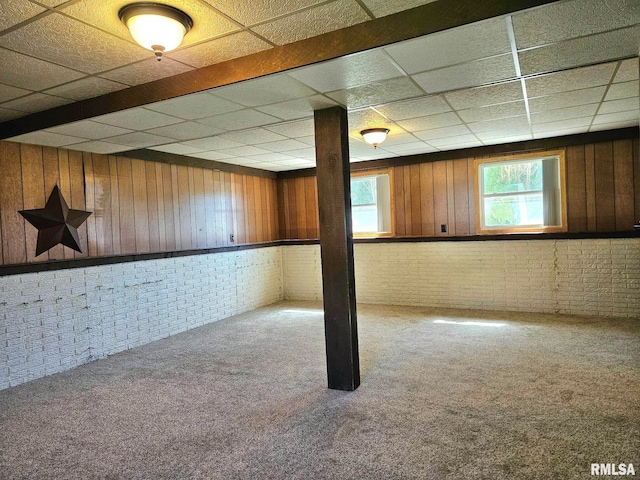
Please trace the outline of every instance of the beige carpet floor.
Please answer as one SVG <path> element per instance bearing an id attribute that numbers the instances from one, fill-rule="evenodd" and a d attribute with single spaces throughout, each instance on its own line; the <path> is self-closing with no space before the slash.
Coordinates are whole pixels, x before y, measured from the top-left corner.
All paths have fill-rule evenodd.
<path id="1" fill-rule="evenodd" d="M 298 302 L 284 302 L 209 325 L 65 372 L 0 392 L 0 479 L 506 479 L 591 479 L 590 463 L 631 463 L 640 471 L 640 320 L 612 320 L 564 316 L 361 305 L 358 310 L 362 373 L 361 387 L 352 393 L 326 389 L 322 305 Z"/>

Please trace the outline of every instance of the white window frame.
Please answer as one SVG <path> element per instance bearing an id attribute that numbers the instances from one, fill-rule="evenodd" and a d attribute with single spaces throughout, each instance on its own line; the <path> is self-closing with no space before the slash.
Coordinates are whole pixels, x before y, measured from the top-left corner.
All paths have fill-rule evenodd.
<path id="1" fill-rule="evenodd" d="M 389 210 L 388 215 L 389 227 L 389 231 L 363 232 L 353 232 L 354 237 L 390 237 L 394 236 L 395 232 L 394 198 L 393 191 L 393 174 L 392 176 L 393 169 L 390 168 L 386 169 L 367 170 L 354 172 L 351 172 L 350 181 L 364 177 L 377 177 L 383 175 L 387 175 L 389 180 Z M 353 210 L 354 206 L 352 204 L 352 218 L 353 216 Z"/>

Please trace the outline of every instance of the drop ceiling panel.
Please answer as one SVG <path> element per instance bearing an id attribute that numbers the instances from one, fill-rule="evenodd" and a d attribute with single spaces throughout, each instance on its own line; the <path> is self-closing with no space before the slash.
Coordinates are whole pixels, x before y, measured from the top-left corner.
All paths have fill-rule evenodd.
<path id="1" fill-rule="evenodd" d="M 251 109 L 242 110 L 214 116 L 198 120 L 198 122 L 218 128 L 226 130 L 237 130 L 277 123 L 281 120 L 277 118 Z"/>
<path id="2" fill-rule="evenodd" d="M 8 121 L 18 118 L 24 115 L 24 112 L 21 112 L 13 110 L 2 108 L 0 106 L 0 120 L 1 122 Z"/>
<path id="3" fill-rule="evenodd" d="M 595 115 L 598 108 L 598 103 L 593 104 L 569 107 L 546 111 L 546 112 L 535 113 L 530 116 L 533 124 L 552 122 L 576 118 L 586 117 Z"/>
<path id="4" fill-rule="evenodd" d="M 373 50 L 348 56 L 311 66 L 297 69 L 287 73 L 291 76 L 320 92 L 328 92 L 347 89 L 402 76 L 403 74 L 381 50 Z"/>
<path id="5" fill-rule="evenodd" d="M 13 110 L 32 113 L 71 103 L 71 100 L 55 96 L 38 93 L 34 93 L 29 95 L 3 103 L 2 106 Z"/>
<path id="6" fill-rule="evenodd" d="M 637 97 L 640 88 L 638 80 L 621 83 L 612 84 L 607 92 L 605 99 L 606 101 L 621 99 L 626 98 Z"/>
<path id="7" fill-rule="evenodd" d="M 475 61 L 418 74 L 413 75 L 414 80 L 424 89 L 426 93 L 438 93 L 456 89 L 472 87 L 510 79 L 516 77 L 514 63 L 510 54 Z"/>
<path id="8" fill-rule="evenodd" d="M 72 145 L 68 146 L 69 149 L 100 154 L 109 154 L 123 152 L 131 149 L 131 147 L 108 143 L 110 142 L 98 141 L 92 141 L 90 142 L 79 143 Z"/>
<path id="9" fill-rule="evenodd" d="M 186 141 L 182 142 L 182 144 L 203 150 L 204 151 L 212 151 L 244 146 L 243 143 L 223 138 L 219 136 L 215 136 L 213 137 L 205 138 L 194 140 Z M 226 155 L 227 159 L 230 155 Z"/>
<path id="10" fill-rule="evenodd" d="M 387 0 L 362 0 L 365 5 L 375 16 L 377 18 L 395 13 L 436 1 L 437 0 L 395 0 L 391 1 Z"/>
<path id="11" fill-rule="evenodd" d="M 188 155 L 193 157 L 207 160 L 222 161 L 226 161 L 232 158 L 230 155 L 223 154 L 219 152 L 215 151 L 211 151 L 207 152 Z"/>
<path id="12" fill-rule="evenodd" d="M 122 145 L 139 148 L 143 148 L 171 142 L 171 139 L 144 132 L 134 132 L 126 134 L 112 137 L 106 139 L 107 142 Z"/>
<path id="13" fill-rule="evenodd" d="M 441 95 L 437 95 L 413 99 L 408 101 L 404 101 L 392 103 L 376 107 L 376 109 L 389 118 L 395 121 L 447 112 L 452 110 Z"/>
<path id="14" fill-rule="evenodd" d="M 46 146 L 57 147 L 83 142 L 85 139 L 72 136 L 58 134 L 45 131 L 37 131 L 10 138 L 10 141 Z"/>
<path id="15" fill-rule="evenodd" d="M 279 141 L 260 144 L 260 148 L 262 148 L 271 152 L 283 152 L 289 155 L 288 151 L 290 151 L 308 148 L 307 145 L 299 141 L 292 139 L 288 139 Z"/>
<path id="16" fill-rule="evenodd" d="M 315 135 L 314 126 L 314 119 L 307 119 L 298 121 L 283 123 L 266 127 L 270 131 L 280 134 L 289 138 L 295 138 L 313 136 Z"/>
<path id="17" fill-rule="evenodd" d="M 474 135 L 460 135 L 460 136 L 438 139 L 434 139 L 429 141 L 430 145 L 436 148 L 440 149 L 463 148 L 467 148 L 477 146 L 481 146 L 482 142 Z"/>
<path id="18" fill-rule="evenodd" d="M 327 108 L 337 104 L 323 95 L 314 95 L 314 96 L 301 99 L 278 103 L 261 107 L 257 107 L 256 110 L 260 111 L 279 118 L 283 120 L 292 120 L 306 118 L 313 116 L 315 110 Z"/>
<path id="19" fill-rule="evenodd" d="M 481 137 L 483 144 L 488 145 L 526 141 L 533 139 L 533 137 L 531 134 L 527 134 L 514 136 L 508 136 L 488 138 L 482 138 L 483 133 L 476 136 Z"/>
<path id="20" fill-rule="evenodd" d="M 37 5 L 26 0 L 5 0 L 0 3 L 0 12 L 2 13 L 0 16 L 0 31 L 7 29 L 24 21 L 25 21 L 38 14 L 45 11 L 45 8 Z"/>
<path id="21" fill-rule="evenodd" d="M 610 81 L 615 70 L 616 63 L 608 63 L 564 71 L 560 72 L 526 79 L 527 94 L 531 97 L 549 95 L 562 92 L 566 92 L 603 85 L 607 85 Z"/>
<path id="22" fill-rule="evenodd" d="M 619 68 L 614 78 L 614 82 L 625 82 L 634 80 L 638 80 L 639 76 L 639 61 L 638 57 L 634 58 L 626 59 L 620 62 Z"/>
<path id="23" fill-rule="evenodd" d="M 589 129 L 590 132 L 600 131 L 607 130 L 622 128 L 637 127 L 639 122 L 632 120 L 627 120 L 627 121 L 608 123 L 598 124 L 594 123 Z"/>
<path id="24" fill-rule="evenodd" d="M 511 102 L 488 106 L 462 110 L 458 110 L 457 113 L 464 122 L 471 122 L 484 121 L 522 115 L 526 114 L 525 101 L 517 101 L 515 102 Z"/>
<path id="25" fill-rule="evenodd" d="M 0 70 L 0 83 L 27 89 L 32 90 L 43 90 L 59 84 L 68 82 L 85 76 L 85 74 L 76 71 L 15 52 L 0 48 L 0 64 L 2 67 Z"/>
<path id="26" fill-rule="evenodd" d="M 371 19 L 355 0 L 338 0 L 293 14 L 252 28 L 253 31 L 277 45 L 282 45 L 311 37 L 367 21 Z"/>
<path id="27" fill-rule="evenodd" d="M 251 160 L 262 163 L 265 162 L 276 162 L 284 160 L 289 160 L 294 158 L 285 154 L 277 153 L 266 153 L 268 154 L 257 155 L 249 157 Z"/>
<path id="28" fill-rule="evenodd" d="M 202 150 L 182 144 L 167 144 L 149 148 L 152 150 L 181 155 L 189 155 L 198 153 L 203 151 Z"/>
<path id="29" fill-rule="evenodd" d="M 534 124 L 532 128 L 534 134 L 544 133 L 570 129 L 578 131 L 584 131 L 584 128 L 590 125 L 593 117 L 589 116 L 589 117 L 578 118 L 539 124 Z"/>
<path id="30" fill-rule="evenodd" d="M 100 116 L 94 117 L 93 120 L 98 122 L 133 130 L 144 130 L 173 124 L 181 122 L 181 119 L 167 115 L 142 108 L 135 108 Z"/>
<path id="31" fill-rule="evenodd" d="M 539 112 L 588 104 L 597 103 L 601 101 L 606 90 L 605 86 L 582 89 L 545 96 L 530 98 L 529 100 L 530 112 Z"/>
<path id="32" fill-rule="evenodd" d="M 497 18 L 442 32 L 388 47 L 386 49 L 393 59 L 409 74 L 428 71 L 444 67 L 511 52 L 506 21 L 502 18 Z"/>
<path id="33" fill-rule="evenodd" d="M 185 122 L 181 123 L 154 128 L 146 131 L 149 133 L 155 134 L 177 140 L 188 140 L 212 136 L 224 132 L 224 130 L 214 127 L 194 122 Z"/>
<path id="34" fill-rule="evenodd" d="M 603 102 L 598 111 L 598 115 L 620 112 L 625 112 L 631 110 L 636 112 L 640 119 L 640 105 L 638 101 L 638 97 L 633 98 L 627 98 L 616 100 Z"/>
<path id="35" fill-rule="evenodd" d="M 375 110 L 371 108 L 354 111 L 348 111 L 348 124 L 350 131 L 354 131 L 358 132 L 363 129 L 370 128 L 384 127 L 391 128 L 394 124 Z"/>
<path id="36" fill-rule="evenodd" d="M 199 93 L 176 98 L 155 103 L 147 106 L 148 109 L 174 116 L 187 120 L 194 120 L 234 111 L 241 110 L 244 106 L 208 93 Z"/>
<path id="37" fill-rule="evenodd" d="M 30 94 L 30 91 L 15 87 L 7 85 L 0 84 L 0 103 Z"/>
<path id="38" fill-rule="evenodd" d="M 242 105 L 252 107 L 267 105 L 303 97 L 313 96 L 316 92 L 297 80 L 285 74 L 276 74 L 215 89 L 215 95 Z"/>
<path id="39" fill-rule="evenodd" d="M 57 126 L 47 129 L 48 132 L 78 137 L 95 140 L 133 132 L 131 130 L 109 125 L 99 123 L 88 120 Z"/>
<path id="40" fill-rule="evenodd" d="M 475 135 L 485 144 L 495 144 L 520 141 L 533 139 L 530 128 L 526 127 L 527 128 L 516 128 L 504 130 L 498 130 L 476 133 Z"/>
<path id="41" fill-rule="evenodd" d="M 129 87 L 126 85 L 101 78 L 90 76 L 79 80 L 58 86 L 45 91 L 45 93 L 55 95 L 74 100 L 81 100 L 94 97 Z"/>
<path id="42" fill-rule="evenodd" d="M 512 132 L 510 135 L 516 135 L 521 134 L 523 130 L 529 130 L 529 122 L 527 116 L 520 116 L 518 117 L 513 117 L 501 119 L 478 122 L 467 124 L 470 130 L 475 133 L 480 133 L 493 131 Z"/>
<path id="43" fill-rule="evenodd" d="M 454 109 L 467 109 L 497 104 L 519 100 L 523 100 L 523 95 L 520 81 L 511 81 L 513 82 L 502 83 L 494 85 L 468 89 L 445 93 L 444 96 Z"/>
<path id="44" fill-rule="evenodd" d="M 285 140 L 288 138 L 263 128 L 254 129 L 246 130 L 220 135 L 220 138 L 235 141 L 247 145 L 256 145 L 264 143 Z"/>
<path id="45" fill-rule="evenodd" d="M 240 23 L 246 26 L 252 25 L 290 14 L 299 10 L 308 8 L 324 2 L 324 0 L 288 0 L 284 2 L 280 2 L 269 0 L 255 0 L 251 2 L 240 2 L 236 0 L 204 0 L 204 1 Z"/>
<path id="46" fill-rule="evenodd" d="M 414 132 L 445 127 L 461 124 L 462 120 L 453 112 L 439 114 L 399 121 L 397 124 L 408 132 Z"/>
<path id="47" fill-rule="evenodd" d="M 424 93 L 408 78 L 402 77 L 382 81 L 362 86 L 330 93 L 327 95 L 339 103 L 350 108 L 357 108 L 375 105 L 419 96 Z"/>
<path id="48" fill-rule="evenodd" d="M 193 70 L 194 68 L 171 59 L 166 55 L 164 55 L 162 61 L 158 62 L 154 57 L 119 68 L 114 69 L 106 72 L 100 73 L 99 76 L 108 79 L 124 84 L 132 86 L 146 83 L 163 78 L 179 74 L 188 71 Z"/>
<path id="49" fill-rule="evenodd" d="M 398 154 L 405 154 L 405 152 L 412 151 L 410 152 L 416 151 L 420 149 L 425 149 L 430 147 L 425 142 L 419 141 L 413 136 L 413 141 L 406 143 L 394 145 L 387 145 L 385 140 L 384 148 L 383 150 Z"/>
<path id="50" fill-rule="evenodd" d="M 266 154 L 270 151 L 254 146 L 243 145 L 245 146 L 234 147 L 227 149 L 220 150 L 221 153 L 227 154 L 233 157 L 246 157 L 252 155 L 257 155 Z"/>
<path id="51" fill-rule="evenodd" d="M 428 142 L 432 140 L 437 139 L 467 135 L 473 133 L 464 125 L 455 125 L 457 126 L 444 127 L 446 128 L 433 129 L 420 132 L 415 132 L 414 135 L 420 139 Z"/>

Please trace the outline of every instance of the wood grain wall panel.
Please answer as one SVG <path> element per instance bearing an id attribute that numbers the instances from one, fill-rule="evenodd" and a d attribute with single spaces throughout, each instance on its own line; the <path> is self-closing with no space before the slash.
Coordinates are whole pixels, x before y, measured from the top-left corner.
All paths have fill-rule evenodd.
<path id="1" fill-rule="evenodd" d="M 193 195 L 192 193 L 194 216 L 195 220 L 192 226 L 195 232 L 195 248 L 207 248 L 207 239 L 206 235 L 207 231 L 207 220 L 204 197 L 204 173 L 202 168 L 191 168 L 193 175 Z"/>
<path id="2" fill-rule="evenodd" d="M 58 153 L 58 149 L 53 147 L 43 147 L 44 184 L 44 189 L 46 197 L 52 192 L 54 187 L 60 183 L 60 171 Z M 57 245 L 48 250 L 49 259 L 52 260 L 64 259 L 63 245 Z"/>
<path id="3" fill-rule="evenodd" d="M 215 212 L 215 203 L 214 180 L 213 178 L 214 170 L 204 169 L 203 174 L 204 202 L 205 214 L 207 219 L 206 226 L 206 233 L 207 245 L 211 247 L 216 246 L 216 235 Z"/>
<path id="4" fill-rule="evenodd" d="M 233 208 L 234 213 L 235 237 L 236 243 L 247 243 L 247 234 L 245 228 L 245 220 L 246 212 L 244 208 L 244 176 L 239 174 L 232 174 L 234 191 L 232 200 L 235 204 Z"/>
<path id="5" fill-rule="evenodd" d="M 411 235 L 418 236 L 422 235 L 422 226 L 421 199 L 422 193 L 420 181 L 420 165 L 416 164 L 409 167 L 410 172 L 411 212 Z"/>
<path id="6" fill-rule="evenodd" d="M 297 238 L 304 239 L 310 238 L 307 228 L 307 212 L 305 188 L 305 182 L 303 177 L 301 177 L 294 179 L 295 199 L 296 208 L 295 210 L 297 218 L 296 222 L 298 230 Z"/>
<path id="7" fill-rule="evenodd" d="M 246 188 L 245 195 L 246 220 L 247 242 L 253 243 L 257 241 L 256 216 L 255 198 L 256 194 L 252 177 L 244 176 Z"/>
<path id="8" fill-rule="evenodd" d="M 214 246 L 221 246 L 224 242 L 223 233 L 220 227 L 222 223 L 223 215 L 223 180 L 220 171 L 213 171 L 213 189 L 214 195 L 213 199 L 214 213 L 213 219 L 214 231 Z"/>
<path id="9" fill-rule="evenodd" d="M 262 220 L 263 230 L 263 242 L 269 240 L 269 213 L 271 206 L 268 202 L 268 185 L 271 180 L 264 177 L 255 177 L 259 179 L 261 187 Z"/>
<path id="10" fill-rule="evenodd" d="M 402 166 L 403 182 L 403 190 L 404 212 L 405 234 L 409 236 L 414 235 L 412 228 L 412 212 L 411 189 L 411 173 L 410 166 Z"/>
<path id="11" fill-rule="evenodd" d="M 94 198 L 93 215 L 95 223 L 95 237 L 91 238 L 91 243 L 95 243 L 96 252 L 100 256 L 114 254 L 113 243 L 112 214 L 111 182 L 110 165 L 109 158 L 105 155 L 93 154 L 92 158 L 94 189 Z"/>
<path id="12" fill-rule="evenodd" d="M 162 164 L 162 175 L 163 193 L 162 197 L 164 205 L 164 216 L 166 248 L 169 251 L 177 250 L 177 246 L 175 220 L 175 212 L 174 207 L 176 203 L 174 200 L 175 192 L 173 188 L 172 171 L 172 166 L 168 164 Z"/>
<path id="13" fill-rule="evenodd" d="M 255 230 L 256 234 L 255 239 L 256 242 L 262 242 L 264 238 L 264 221 L 263 214 L 262 191 L 262 183 L 259 177 L 249 177 L 253 179 L 254 197 L 255 219 Z"/>
<path id="14" fill-rule="evenodd" d="M 272 214 L 275 210 L 276 206 L 272 201 L 272 188 L 271 190 L 272 181 L 271 179 L 263 178 L 264 184 L 264 191 L 263 196 L 265 207 L 265 238 L 267 241 L 273 239 L 273 233 Z"/>
<path id="15" fill-rule="evenodd" d="M 316 177 L 304 177 L 305 183 L 305 193 L 306 215 L 307 232 L 308 232 L 307 238 L 312 239 L 319 239 L 319 233 L 318 207 L 317 198 L 317 190 Z"/>
<path id="16" fill-rule="evenodd" d="M 43 154 L 42 147 L 30 145 L 20 144 L 20 152 L 22 168 L 22 187 L 23 209 L 27 210 L 44 208 L 47 196 L 45 196 L 44 187 Z M 36 258 L 36 249 L 38 233 L 37 229 L 29 223 L 25 221 L 25 233 L 26 251 L 26 258 L 27 262 L 49 260 L 48 252 L 44 252 Z"/>
<path id="17" fill-rule="evenodd" d="M 222 172 L 222 182 L 224 190 L 223 195 L 225 206 L 225 211 L 226 217 L 223 230 L 224 238 L 224 245 L 230 245 L 230 234 L 233 233 L 233 222 L 234 224 L 232 204 L 231 179 L 231 172 Z"/>
<path id="18" fill-rule="evenodd" d="M 587 229 L 590 232 L 597 231 L 596 204 L 595 170 L 595 152 L 594 145 L 590 144 L 591 145 L 585 145 L 585 183 L 586 205 Z"/>
<path id="19" fill-rule="evenodd" d="M 469 213 L 469 199 L 470 193 L 468 179 L 468 163 L 467 159 L 453 160 L 453 184 L 454 206 L 454 226 L 456 235 L 469 235 L 470 230 Z"/>
<path id="20" fill-rule="evenodd" d="M 162 169 L 163 163 L 156 163 L 153 166 L 155 170 L 156 190 L 156 204 L 158 219 L 158 251 L 167 251 L 166 232 L 165 212 L 164 201 L 164 181 Z"/>
<path id="21" fill-rule="evenodd" d="M 287 182 L 287 180 L 278 180 L 276 183 L 277 206 L 278 208 L 278 231 L 279 239 L 285 239 L 290 238 L 289 231 L 289 224 L 287 216 L 285 216 L 285 213 L 287 206 L 285 202 L 286 197 L 285 192 L 285 185 Z"/>
<path id="22" fill-rule="evenodd" d="M 86 209 L 85 187 L 83 163 L 83 156 L 82 152 L 76 151 L 69 151 L 69 174 L 71 189 L 71 195 L 69 207 L 73 209 L 84 210 Z M 79 240 L 79 244 L 82 252 L 73 251 L 73 258 L 88 257 L 88 251 L 87 223 L 85 222 L 77 229 Z"/>
<path id="23" fill-rule="evenodd" d="M 396 236 L 403 236 L 407 235 L 405 211 L 405 203 L 404 198 L 405 194 L 404 181 L 404 177 L 403 166 L 399 167 L 394 167 L 393 171 L 394 187 L 393 193 L 395 202 L 395 232 Z"/>
<path id="24" fill-rule="evenodd" d="M 119 233 L 120 238 L 121 254 L 127 254 L 136 253 L 136 230 L 134 208 L 133 180 L 131 159 L 125 157 L 117 156 L 118 191 Z"/>
<path id="25" fill-rule="evenodd" d="M 174 202 L 177 202 L 179 210 L 176 225 L 180 239 L 180 246 L 177 248 L 182 250 L 194 248 L 192 241 L 191 206 L 191 202 L 189 184 L 189 167 L 178 165 L 176 169 L 177 173 L 177 194 L 174 198 Z"/>
<path id="26" fill-rule="evenodd" d="M 469 230 L 469 235 L 475 235 L 477 231 L 476 228 L 476 194 L 475 189 L 476 175 L 475 158 L 469 158 L 467 161 L 467 182 L 469 195 L 468 196 Z"/>
<path id="27" fill-rule="evenodd" d="M 122 253 L 121 243 L 120 228 L 119 189 L 118 162 L 118 158 L 115 156 L 108 156 L 109 166 L 110 181 L 111 197 L 111 225 L 113 249 L 113 254 L 118 255 Z"/>
<path id="28" fill-rule="evenodd" d="M 197 231 L 198 227 L 197 223 L 196 214 L 197 209 L 196 204 L 195 183 L 194 178 L 195 167 L 187 167 L 188 175 L 189 201 L 190 226 L 191 240 L 191 248 L 197 248 Z"/>
<path id="29" fill-rule="evenodd" d="M 587 224 L 587 210 L 586 177 L 585 148 L 583 145 L 574 146 L 568 147 L 566 151 L 566 172 L 568 231 L 573 232 L 583 232 L 588 231 Z"/>
<path id="30" fill-rule="evenodd" d="M 85 184 L 85 210 L 93 212 L 85 222 L 87 227 L 88 249 L 88 256 L 92 257 L 97 256 L 97 246 L 96 239 L 97 235 L 96 230 L 95 207 L 95 184 L 93 168 L 93 161 L 92 154 L 87 152 L 83 152 L 84 186 Z"/>
<path id="31" fill-rule="evenodd" d="M 430 163 L 420 164 L 420 187 L 421 213 L 422 235 L 431 236 L 435 234 L 434 223 L 434 205 L 433 182 L 433 165 Z"/>
<path id="32" fill-rule="evenodd" d="M 447 202 L 447 235 L 457 235 L 456 226 L 455 198 L 454 175 L 454 160 L 446 160 L 446 173 L 447 175 L 446 180 Z"/>
<path id="33" fill-rule="evenodd" d="M 438 236 L 448 235 L 448 233 L 441 233 L 441 225 L 448 224 L 448 205 L 447 182 L 447 167 L 446 162 L 435 162 L 433 165 L 433 182 L 434 204 L 434 223 L 435 235 Z"/>
<path id="34" fill-rule="evenodd" d="M 296 199 L 297 199 L 295 180 L 295 178 L 289 182 L 288 197 L 288 208 L 289 216 L 291 227 L 291 232 L 292 238 L 298 239 L 300 238 L 304 238 L 299 230 L 298 224 L 297 205 Z"/>
<path id="35" fill-rule="evenodd" d="M 3 260 L 5 264 L 26 263 L 25 221 L 18 211 L 23 209 L 23 192 L 20 153 L 20 145 L 12 142 L 0 142 L 0 179 L 0 216 Z"/>
<path id="36" fill-rule="evenodd" d="M 145 161 L 146 188 L 147 198 L 148 229 L 149 249 L 152 252 L 160 251 L 160 234 L 159 221 L 158 198 L 157 183 L 156 170 L 154 162 Z"/>
<path id="37" fill-rule="evenodd" d="M 596 223 L 598 231 L 614 231 L 616 227 L 614 176 L 613 147 L 612 142 L 603 142 L 594 145 L 595 167 L 595 186 L 596 208 Z"/>
<path id="38" fill-rule="evenodd" d="M 634 221 L 640 224 L 640 143 L 638 139 L 634 139 L 632 143 L 632 149 L 634 172 L 634 182 L 635 204 L 635 217 Z"/>
<path id="39" fill-rule="evenodd" d="M 147 189 L 146 166 L 144 160 L 133 159 L 131 163 L 133 188 L 133 206 L 135 222 L 135 227 L 136 253 L 146 253 L 150 251 L 149 221 Z"/>
<path id="40" fill-rule="evenodd" d="M 615 230 L 632 230 L 635 218 L 634 193 L 634 186 L 633 182 L 634 172 L 632 146 L 632 142 L 623 140 L 613 141 L 614 183 Z"/>

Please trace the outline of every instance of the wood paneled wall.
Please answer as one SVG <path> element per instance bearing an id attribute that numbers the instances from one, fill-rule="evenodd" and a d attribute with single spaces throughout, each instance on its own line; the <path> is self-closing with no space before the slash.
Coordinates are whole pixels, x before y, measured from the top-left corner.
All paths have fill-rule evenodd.
<path id="1" fill-rule="evenodd" d="M 638 138 L 566 147 L 566 175 L 568 232 L 581 232 L 632 231 L 634 221 L 640 220 L 640 163 L 638 157 Z M 393 183 L 395 236 L 463 236 L 476 234 L 475 214 L 474 157 L 410 165 L 393 167 Z M 318 239 L 315 177 L 278 179 L 278 198 L 281 239 Z M 441 233 L 441 225 L 447 225 L 447 233 Z"/>
<path id="2" fill-rule="evenodd" d="M 208 248 L 236 244 L 278 240 L 277 192 L 275 179 L 135 159 L 119 156 L 110 156 L 0 141 L 0 264 L 4 265 L 48 260 Z M 37 231 L 18 214 L 18 210 L 42 208 L 56 183 L 71 208 L 92 211 L 93 215 L 78 229 L 83 254 L 59 245 L 37 257 L 35 253 Z M 230 234 L 235 234 L 235 243 L 230 242 Z"/>

